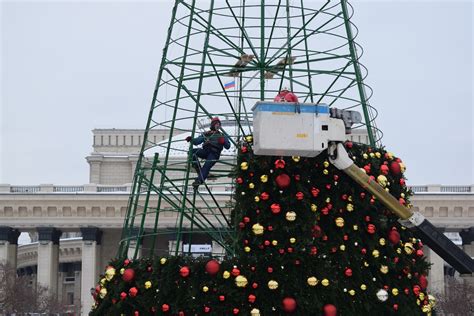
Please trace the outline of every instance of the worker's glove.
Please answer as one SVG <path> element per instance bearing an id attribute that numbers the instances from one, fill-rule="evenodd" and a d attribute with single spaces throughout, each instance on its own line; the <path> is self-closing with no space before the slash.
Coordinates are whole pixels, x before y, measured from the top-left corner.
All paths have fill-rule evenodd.
<path id="1" fill-rule="evenodd" d="M 223 145 L 225 142 L 225 138 L 223 137 L 219 137 L 218 139 L 218 143 L 221 145 Z"/>
<path id="2" fill-rule="evenodd" d="M 188 136 L 184 139 L 188 142 L 190 142 L 192 139 L 192 137 L 190 136 Z"/>

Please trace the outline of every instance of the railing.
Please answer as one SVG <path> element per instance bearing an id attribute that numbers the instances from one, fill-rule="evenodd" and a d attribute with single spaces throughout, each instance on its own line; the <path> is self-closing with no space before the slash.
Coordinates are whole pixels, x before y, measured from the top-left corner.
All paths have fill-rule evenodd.
<path id="1" fill-rule="evenodd" d="M 122 185 L 118 186 L 114 185 L 98 185 L 92 184 L 76 186 L 78 185 L 16 185 L 12 186 L 7 184 L 0 184 L 0 193 L 17 193 L 21 194 L 42 193 L 91 193 L 95 192 L 100 193 L 112 193 L 116 192 L 121 193 L 130 191 L 130 185 Z M 408 187 L 415 193 L 474 193 L 474 185 L 449 185 L 445 186 L 439 185 L 414 185 Z M 226 184 L 213 184 L 209 185 L 211 192 L 232 192 L 232 185 Z M 203 186 L 199 188 L 200 192 L 208 191 Z M 192 192 L 192 187 L 189 186 L 188 191 Z"/>
<path id="2" fill-rule="evenodd" d="M 10 192 L 13 193 L 33 193 L 40 192 L 41 187 L 39 186 L 11 186 L 10 188 Z"/>
<path id="3" fill-rule="evenodd" d="M 84 186 L 54 186 L 53 188 L 53 192 L 68 192 L 66 193 L 75 192 L 83 192 L 84 190 Z"/>

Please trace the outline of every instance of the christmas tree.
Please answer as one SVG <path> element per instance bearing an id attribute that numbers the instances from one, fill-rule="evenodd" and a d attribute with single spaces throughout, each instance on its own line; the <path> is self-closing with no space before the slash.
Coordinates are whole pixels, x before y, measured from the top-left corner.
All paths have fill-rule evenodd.
<path id="1" fill-rule="evenodd" d="M 326 152 L 314 158 L 255 156 L 252 151 L 252 138 L 248 135 L 240 146 L 235 174 L 236 188 L 236 205 L 232 212 L 232 224 L 239 235 L 236 256 L 219 260 L 210 258 L 170 257 L 144 258 L 131 261 L 121 259 L 111 262 L 96 289 L 96 305 L 91 315 L 286 315 L 363 315 L 369 312 L 379 315 L 411 315 L 430 314 L 434 305 L 426 290 L 428 265 L 424 256 L 422 243 L 407 229 L 399 223 L 397 218 L 376 199 L 352 180 L 329 163 Z M 404 166 L 401 160 L 383 149 L 347 142 L 345 147 L 354 162 L 403 204 L 409 206 L 410 192 L 405 185 Z"/>

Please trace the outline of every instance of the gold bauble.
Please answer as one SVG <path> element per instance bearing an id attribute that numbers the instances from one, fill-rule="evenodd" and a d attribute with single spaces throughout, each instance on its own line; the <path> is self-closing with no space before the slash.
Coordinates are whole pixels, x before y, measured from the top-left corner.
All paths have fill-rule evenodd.
<path id="1" fill-rule="evenodd" d="M 259 202 L 260 201 L 260 197 L 259 196 L 255 196 L 254 199 L 255 202 Z"/>
<path id="2" fill-rule="evenodd" d="M 324 169 L 323 172 L 324 175 L 328 175 L 329 173 L 330 172 L 326 169 Z"/>
<path id="3" fill-rule="evenodd" d="M 230 272 L 228 271 L 224 271 L 223 273 L 223 277 L 224 279 L 228 279 L 230 276 Z"/>
<path id="4" fill-rule="evenodd" d="M 406 169 L 405 165 L 403 163 L 399 163 L 400 167 L 402 173 L 404 173 Z"/>
<path id="5" fill-rule="evenodd" d="M 430 304 L 425 304 L 427 305 L 423 305 L 422 308 L 422 312 L 427 313 L 431 312 L 432 308 Z"/>
<path id="6" fill-rule="evenodd" d="M 121 275 L 123 275 L 125 270 L 125 268 L 121 268 L 119 272 L 120 272 Z"/>
<path id="7" fill-rule="evenodd" d="M 383 175 L 379 175 L 377 178 L 377 182 L 384 188 L 386 187 L 388 183 L 388 179 Z"/>
<path id="8" fill-rule="evenodd" d="M 342 217 L 338 217 L 335 219 L 335 223 L 337 227 L 343 227 L 344 225 L 344 219 Z"/>
<path id="9" fill-rule="evenodd" d="M 397 248 L 396 251 L 398 254 L 401 254 L 402 252 L 401 248 Z"/>
<path id="10" fill-rule="evenodd" d="M 240 166 L 241 170 L 247 170 L 248 168 L 248 163 L 246 162 L 242 162 Z"/>
<path id="11" fill-rule="evenodd" d="M 327 168 L 329 167 L 330 163 L 328 161 L 324 161 L 323 164 L 324 167 Z"/>
<path id="12" fill-rule="evenodd" d="M 387 274 L 389 270 L 388 266 L 384 265 L 383 264 L 380 268 L 381 273 L 386 274 Z"/>
<path id="13" fill-rule="evenodd" d="M 436 302 L 437 302 L 435 297 L 433 295 L 429 294 L 428 295 L 428 299 L 431 306 L 434 307 L 436 306 Z"/>
<path id="14" fill-rule="evenodd" d="M 349 203 L 348 203 L 346 207 L 347 211 L 351 212 L 355 209 L 354 208 L 353 204 Z"/>
<path id="15" fill-rule="evenodd" d="M 255 235 L 262 235 L 264 232 L 264 227 L 258 223 L 257 223 L 252 226 L 252 230 Z"/>
<path id="16" fill-rule="evenodd" d="M 296 242 L 296 238 L 293 238 L 293 237 L 289 239 L 290 243 L 293 244 Z"/>
<path id="17" fill-rule="evenodd" d="M 208 292 L 209 290 L 210 289 L 206 286 L 203 286 L 202 291 L 204 292 Z"/>
<path id="18" fill-rule="evenodd" d="M 372 253 L 373 257 L 378 258 L 380 254 L 378 250 L 374 249 Z"/>
<path id="19" fill-rule="evenodd" d="M 351 291 L 350 289 L 348 293 L 352 296 L 356 295 L 355 294 L 355 290 L 351 289 Z"/>
<path id="20" fill-rule="evenodd" d="M 266 175 L 262 175 L 260 178 L 260 179 L 262 183 L 266 183 L 268 180 L 268 176 Z"/>
<path id="21" fill-rule="evenodd" d="M 326 203 L 330 203 L 331 199 L 330 197 L 327 197 L 325 200 Z"/>
<path id="22" fill-rule="evenodd" d="M 249 135 L 245 137 L 245 140 L 249 143 L 251 143 L 253 141 L 253 137 L 250 135 Z"/>
<path id="23" fill-rule="evenodd" d="M 107 280 L 106 278 L 102 278 L 100 281 L 100 283 L 102 286 L 105 285 L 105 284 Z"/>
<path id="24" fill-rule="evenodd" d="M 277 246 L 278 245 L 278 241 L 277 240 L 273 240 L 272 243 L 273 246 Z"/>
<path id="25" fill-rule="evenodd" d="M 375 156 L 375 154 L 371 152 L 370 154 L 369 152 L 369 156 L 372 158 L 376 157 Z"/>
<path id="26" fill-rule="evenodd" d="M 388 152 L 385 154 L 388 160 L 393 160 L 393 154 L 394 153 Z"/>
<path id="27" fill-rule="evenodd" d="M 100 298 L 104 299 L 103 298 L 107 295 L 107 289 L 105 288 L 101 288 L 99 294 Z"/>
<path id="28" fill-rule="evenodd" d="M 379 240 L 379 244 L 383 246 L 386 245 L 386 240 L 384 238 L 380 238 Z"/>
<path id="29" fill-rule="evenodd" d="M 256 186 L 252 183 L 249 183 L 248 187 L 251 189 L 252 189 Z"/>
<path id="30" fill-rule="evenodd" d="M 375 155 L 377 158 L 380 158 L 381 156 L 380 152 L 376 152 Z"/>
<path id="31" fill-rule="evenodd" d="M 316 286 L 318 284 L 318 280 L 317 278 L 313 276 L 314 277 L 309 277 L 307 280 L 308 285 L 312 286 Z"/>
<path id="32" fill-rule="evenodd" d="M 342 245 L 341 244 L 339 248 L 341 251 L 345 251 L 346 248 L 344 244 L 343 244 Z"/>
<path id="33" fill-rule="evenodd" d="M 368 155 L 365 153 L 364 152 L 363 157 L 364 159 L 368 159 Z"/>
<path id="34" fill-rule="evenodd" d="M 268 288 L 272 290 L 273 290 L 277 289 L 279 284 L 278 283 L 278 282 L 274 280 L 270 280 L 267 285 L 268 285 Z"/>
<path id="35" fill-rule="evenodd" d="M 254 308 L 250 311 L 250 315 L 253 316 L 259 316 L 261 315 L 259 309 L 255 308 Z"/>
<path id="36" fill-rule="evenodd" d="M 367 288 L 368 287 L 364 284 L 361 284 L 360 288 L 365 291 Z"/>
<path id="37" fill-rule="evenodd" d="M 419 295 L 419 299 L 422 300 L 424 300 L 425 296 L 424 293 L 421 292 Z"/>
<path id="38" fill-rule="evenodd" d="M 413 244 L 408 242 L 404 244 L 404 251 L 409 255 L 413 253 L 414 249 Z"/>
<path id="39" fill-rule="evenodd" d="M 106 271 L 105 276 L 108 282 L 109 281 L 113 278 L 113 275 L 114 277 L 116 271 L 115 268 L 111 267 L 108 267 Z"/>
<path id="40" fill-rule="evenodd" d="M 300 156 L 292 156 L 293 161 L 298 162 L 300 161 Z"/>
<path id="41" fill-rule="evenodd" d="M 397 296 L 399 293 L 398 289 L 397 288 L 393 288 L 392 290 L 392 294 L 393 296 Z"/>
<path id="42" fill-rule="evenodd" d="M 245 276 L 241 275 L 237 276 L 235 280 L 235 285 L 236 283 L 237 287 L 246 287 L 246 286 L 248 283 L 247 278 Z"/>
<path id="43" fill-rule="evenodd" d="M 330 283 L 328 279 L 323 279 L 321 282 L 322 285 L 326 287 L 326 285 L 327 287 Z"/>
<path id="44" fill-rule="evenodd" d="M 317 205 L 313 204 L 311 204 L 311 210 L 312 212 L 316 212 L 317 210 Z"/>
<path id="45" fill-rule="evenodd" d="M 358 225 L 353 225 L 353 230 L 356 231 L 358 230 Z"/>
<path id="46" fill-rule="evenodd" d="M 296 213 L 292 211 L 288 211 L 290 212 L 287 212 L 285 216 L 286 218 L 286 220 L 291 221 L 295 221 L 296 217 Z"/>
<path id="47" fill-rule="evenodd" d="M 245 246 L 244 249 L 244 251 L 248 253 L 249 251 L 250 253 L 251 249 L 249 246 Z"/>
<path id="48" fill-rule="evenodd" d="M 152 284 L 151 281 L 147 281 L 144 283 L 145 289 L 147 289 L 151 288 Z"/>
<path id="49" fill-rule="evenodd" d="M 367 261 L 364 261 L 364 265 L 365 267 L 369 267 L 369 265 Z"/>
<path id="50" fill-rule="evenodd" d="M 167 261 L 167 259 L 165 258 L 161 258 L 160 260 L 160 264 L 164 265 Z"/>

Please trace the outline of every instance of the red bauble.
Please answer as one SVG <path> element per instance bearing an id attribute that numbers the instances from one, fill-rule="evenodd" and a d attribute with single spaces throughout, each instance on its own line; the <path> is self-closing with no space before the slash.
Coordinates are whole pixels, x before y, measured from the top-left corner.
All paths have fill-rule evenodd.
<path id="1" fill-rule="evenodd" d="M 204 310 L 205 313 L 209 313 L 211 309 L 209 308 L 211 307 L 205 306 L 203 310 Z"/>
<path id="2" fill-rule="evenodd" d="M 399 306 L 397 305 L 399 304 L 394 304 L 393 307 L 394 310 L 397 311 Z"/>
<path id="3" fill-rule="evenodd" d="M 297 306 L 297 303 L 295 299 L 290 297 L 287 297 L 282 300 L 283 311 L 290 313 L 295 311 Z"/>
<path id="4" fill-rule="evenodd" d="M 393 161 L 390 165 L 390 169 L 393 174 L 397 175 L 401 173 L 401 168 L 399 163 L 395 161 Z"/>
<path id="5" fill-rule="evenodd" d="M 353 147 L 353 143 L 349 141 L 348 140 L 345 144 L 346 148 L 351 149 Z"/>
<path id="6" fill-rule="evenodd" d="M 236 180 L 237 184 L 242 184 L 243 183 L 243 179 L 240 177 L 239 176 Z"/>
<path id="7" fill-rule="evenodd" d="M 318 225 L 314 225 L 312 228 L 312 233 L 313 237 L 318 238 L 322 236 L 322 230 L 320 226 Z"/>
<path id="8" fill-rule="evenodd" d="M 233 314 L 236 315 L 239 313 L 239 309 L 238 308 L 234 308 L 233 310 Z"/>
<path id="9" fill-rule="evenodd" d="M 242 146 L 241 151 L 242 153 L 246 153 L 248 150 L 249 149 L 245 146 Z"/>
<path id="10" fill-rule="evenodd" d="M 269 198 L 269 194 L 265 192 L 262 192 L 260 196 L 262 200 L 268 200 Z"/>
<path id="11" fill-rule="evenodd" d="M 317 253 L 317 247 L 316 246 L 312 246 L 310 252 L 311 255 L 316 255 Z"/>
<path id="12" fill-rule="evenodd" d="M 256 299 L 256 296 L 252 294 L 251 293 L 248 297 L 248 301 L 251 303 L 254 303 Z"/>
<path id="13" fill-rule="evenodd" d="M 280 189 L 285 189 L 289 187 L 291 182 L 291 178 L 286 174 L 279 174 L 275 179 L 275 181 L 277 185 Z"/>
<path id="14" fill-rule="evenodd" d="M 224 300 L 225 302 L 225 296 L 224 295 L 220 295 L 219 297 L 219 301 L 223 302 Z"/>
<path id="15" fill-rule="evenodd" d="M 386 175 L 388 175 L 389 171 L 389 169 L 386 165 L 382 165 L 380 168 L 380 170 L 381 174 Z"/>
<path id="16" fill-rule="evenodd" d="M 347 268 L 344 273 L 346 273 L 344 274 L 348 277 L 351 277 L 353 272 L 352 271 L 350 268 Z"/>
<path id="17" fill-rule="evenodd" d="M 296 181 L 300 181 L 301 177 L 299 174 L 298 174 L 294 175 L 295 182 Z"/>
<path id="18" fill-rule="evenodd" d="M 419 257 L 422 257 L 424 255 L 423 250 L 419 249 L 416 251 L 416 255 Z"/>
<path id="19" fill-rule="evenodd" d="M 374 224 L 368 224 L 367 228 L 367 232 L 370 234 L 374 234 L 376 230 L 376 228 Z"/>
<path id="20" fill-rule="evenodd" d="M 401 178 L 399 181 L 399 182 L 401 186 L 405 186 L 406 182 L 405 184 L 405 179 Z"/>
<path id="21" fill-rule="evenodd" d="M 301 192 L 297 192 L 296 195 L 296 199 L 298 200 L 302 200 L 304 198 L 304 194 Z"/>
<path id="22" fill-rule="evenodd" d="M 327 304 L 323 306 L 324 316 L 336 316 L 337 314 L 337 307 L 332 304 Z"/>
<path id="23" fill-rule="evenodd" d="M 186 266 L 185 266 L 181 268 L 179 272 L 182 277 L 188 277 L 190 273 L 190 269 Z"/>
<path id="24" fill-rule="evenodd" d="M 170 308 L 168 304 L 163 304 L 162 306 L 162 310 L 163 312 L 167 312 L 171 309 Z"/>
<path id="25" fill-rule="evenodd" d="M 139 314 L 140 316 L 139 311 L 134 311 L 134 316 L 139 316 Z"/>
<path id="26" fill-rule="evenodd" d="M 135 287 L 133 287 L 129 289 L 129 296 L 132 297 L 136 297 L 137 293 L 138 293 L 138 289 Z"/>
<path id="27" fill-rule="evenodd" d="M 257 289 L 258 287 L 258 283 L 254 282 L 252 284 L 252 288 Z"/>
<path id="28" fill-rule="evenodd" d="M 275 161 L 275 168 L 278 169 L 282 169 L 284 168 L 286 163 L 285 162 L 284 160 L 280 159 L 279 159 Z"/>
<path id="29" fill-rule="evenodd" d="M 417 297 L 420 293 L 421 289 L 419 285 L 415 285 L 414 287 L 413 285 L 413 292 Z"/>
<path id="30" fill-rule="evenodd" d="M 124 266 L 128 266 L 130 264 L 130 260 L 129 259 L 125 259 L 124 262 Z"/>
<path id="31" fill-rule="evenodd" d="M 250 222 L 250 218 L 246 216 L 246 217 L 243 218 L 243 222 L 245 223 L 249 223 Z"/>
<path id="32" fill-rule="evenodd" d="M 311 188 L 311 193 L 313 197 L 317 197 L 320 191 L 320 190 L 314 187 Z"/>
<path id="33" fill-rule="evenodd" d="M 367 166 L 366 164 L 363 168 L 367 174 L 370 174 L 371 170 L 371 167 L 369 163 Z"/>
<path id="34" fill-rule="evenodd" d="M 273 268 L 272 267 L 268 267 L 267 270 L 268 273 L 273 273 Z"/>
<path id="35" fill-rule="evenodd" d="M 326 207 L 322 208 L 324 209 L 321 209 L 321 213 L 324 215 L 328 215 L 329 211 L 330 210 Z"/>
<path id="36" fill-rule="evenodd" d="M 125 270 L 122 276 L 122 280 L 126 282 L 130 282 L 134 279 L 135 275 L 135 271 L 132 269 L 130 268 Z"/>
<path id="37" fill-rule="evenodd" d="M 396 245 L 398 244 L 400 240 L 400 236 L 399 232 L 395 230 L 391 230 L 388 235 L 388 238 L 390 242 L 394 245 Z"/>
<path id="38" fill-rule="evenodd" d="M 205 268 L 207 273 L 208 273 L 211 275 L 215 275 L 219 272 L 220 266 L 219 262 L 216 260 L 211 260 L 209 261 L 208 261 Z"/>
<path id="39" fill-rule="evenodd" d="M 237 268 L 233 268 L 231 272 L 231 274 L 235 277 L 239 275 L 240 275 L 240 270 Z"/>
<path id="40" fill-rule="evenodd" d="M 180 316 L 185 316 L 185 313 L 182 311 L 181 311 L 177 314 Z"/>
<path id="41" fill-rule="evenodd" d="M 428 284 L 428 283 L 427 279 L 425 275 L 421 275 L 419 279 L 419 283 L 421 287 L 423 290 L 427 288 Z"/>
<path id="42" fill-rule="evenodd" d="M 280 213 L 281 209 L 279 204 L 275 203 L 274 202 L 271 206 L 271 211 L 273 214 L 277 214 Z"/>
<path id="43" fill-rule="evenodd" d="M 120 297 L 121 300 L 125 300 L 127 296 L 128 295 L 124 292 L 121 292 Z"/>

